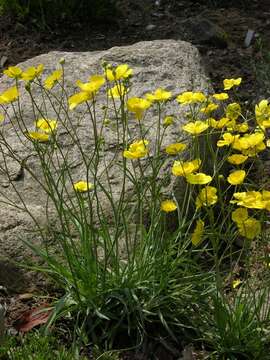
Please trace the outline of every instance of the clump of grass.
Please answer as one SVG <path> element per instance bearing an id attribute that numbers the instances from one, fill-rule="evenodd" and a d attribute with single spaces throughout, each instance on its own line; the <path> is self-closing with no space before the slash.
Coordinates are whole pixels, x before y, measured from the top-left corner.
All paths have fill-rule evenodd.
<path id="1" fill-rule="evenodd" d="M 65 295 L 55 303 L 55 309 L 47 325 L 47 330 L 59 317 L 72 316 L 77 333 L 82 334 L 93 344 L 98 344 L 107 350 L 140 346 L 147 336 L 169 338 L 176 342 L 180 337 L 187 341 L 199 339 L 212 346 L 218 356 L 237 354 L 245 356 L 260 356 L 269 336 L 262 337 L 268 330 L 267 322 L 269 310 L 264 318 L 258 316 L 261 306 L 250 307 L 252 297 L 236 293 L 236 299 L 231 303 L 230 294 L 225 295 L 229 277 L 234 279 L 229 286 L 232 292 L 243 280 L 235 279 L 237 264 L 250 269 L 249 257 L 257 241 L 263 243 L 266 238 L 267 213 L 270 209 L 270 191 L 262 188 L 248 176 L 269 144 L 267 130 L 270 126 L 270 105 L 264 99 L 256 106 L 254 117 L 246 118 L 240 104 L 230 99 L 232 91 L 241 84 L 242 79 L 224 79 L 224 92 L 213 94 L 188 91 L 178 95 L 175 100 L 185 109 L 185 123 L 180 127 L 185 136 L 175 143 L 164 144 L 165 135 L 177 122 L 177 114 L 166 114 L 166 105 L 173 100 L 173 93 L 160 88 L 142 97 L 129 97 L 133 72 L 126 63 L 115 67 L 105 63 L 101 73 L 92 75 L 87 83 L 77 82 L 78 92 L 70 96 L 65 88 L 64 60 L 60 60 L 60 67 L 43 80 L 43 65 L 24 70 L 12 66 L 4 73 L 15 81 L 15 86 L 0 94 L 3 123 L 0 134 L 0 142 L 3 159 L 1 166 L 20 202 L 15 202 L 2 192 L 4 201 L 28 213 L 33 220 L 44 243 L 39 246 L 26 242 L 43 260 L 45 265 L 34 267 L 52 277 Z M 48 225 L 45 229 L 40 226 L 35 216 L 28 208 L 20 191 L 14 186 L 7 165 L 7 157 L 19 163 L 38 185 L 47 198 Z M 9 141 L 5 127 L 8 122 L 27 151 L 31 150 L 40 166 L 41 174 L 36 174 L 27 159 L 22 160 Z M 88 116 L 91 128 L 90 137 L 94 142 L 91 154 L 86 154 L 78 133 L 83 117 L 76 120 L 73 110 L 84 106 L 84 117 Z M 72 164 L 59 135 L 61 128 L 79 155 L 85 175 L 77 180 L 72 171 Z M 30 128 L 23 116 L 20 94 L 22 82 L 33 104 L 34 127 Z M 106 140 L 103 130 L 113 131 L 116 138 L 115 153 L 111 161 L 106 162 Z M 119 189 L 115 193 L 110 174 L 116 163 L 122 181 Z M 176 193 L 175 186 L 168 187 L 169 182 L 182 184 L 182 195 Z M 148 125 L 145 120 L 148 110 L 154 108 L 155 114 Z M 42 101 L 38 104 L 34 89 L 40 90 Z M 50 226 L 50 214 L 53 210 L 56 226 Z M 156 131 L 151 142 L 148 135 L 155 125 Z M 254 341 L 244 340 L 249 330 Z M 99 106 L 101 94 L 105 94 L 105 102 Z M 240 239 L 243 244 L 239 250 L 235 244 Z M 266 284 L 262 283 L 264 294 L 269 292 Z M 14 117 L 10 117 L 9 106 L 14 110 Z M 173 218 L 173 226 L 168 225 Z"/>

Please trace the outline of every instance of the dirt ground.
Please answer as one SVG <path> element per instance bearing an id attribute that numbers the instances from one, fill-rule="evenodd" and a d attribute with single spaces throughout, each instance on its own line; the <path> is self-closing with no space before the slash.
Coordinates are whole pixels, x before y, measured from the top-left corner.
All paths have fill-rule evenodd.
<path id="1" fill-rule="evenodd" d="M 0 72 L 9 65 L 13 65 L 35 56 L 52 50 L 75 51 L 86 51 L 107 49 L 113 46 L 122 46 L 144 40 L 165 39 L 176 39 L 189 41 L 197 46 L 201 54 L 207 71 L 215 89 L 220 89 L 224 78 L 237 77 L 243 77 L 243 84 L 240 89 L 239 95 L 242 101 L 256 101 L 260 98 L 270 94 L 269 90 L 263 80 L 258 74 L 258 65 L 263 64 L 263 53 L 270 50 L 270 0 L 249 1 L 249 5 L 244 5 L 245 1 L 232 3 L 242 3 L 238 7 L 234 5 L 226 8 L 212 6 L 216 1 L 168 0 L 118 0 L 119 15 L 109 24 L 85 24 L 81 23 L 63 24 L 56 29 L 42 29 L 33 24 L 20 23 L 9 16 L 0 16 Z M 0 301 L 6 298 L 10 325 L 20 313 L 29 309 L 35 302 L 33 285 L 9 289 L 8 296 L 0 286 Z M 254 30 L 254 35 L 250 45 L 246 47 L 244 43 L 248 30 Z M 169 356 L 167 351 L 165 355 L 160 355 L 157 359 L 174 359 L 174 355 Z M 211 25 L 210 30 L 202 25 L 202 19 L 206 19 Z M 134 359 L 134 355 L 125 354 L 125 359 Z M 140 353 L 136 359 L 147 359 Z M 38 287 L 44 285 L 41 278 Z M 215 36 L 216 32 L 220 32 L 219 36 Z M 12 270 L 9 275 L 13 274 Z"/>
<path id="2" fill-rule="evenodd" d="M 53 50 L 76 51 L 85 51 L 106 49 L 115 46 L 130 44 L 143 40 L 164 39 L 170 38 L 190 41 L 198 47 L 203 58 L 206 69 L 213 83 L 214 87 L 219 88 L 224 77 L 243 76 L 243 85 L 241 89 L 241 98 L 245 100 L 251 97 L 261 96 L 258 86 L 256 77 L 255 64 L 261 61 L 262 56 L 260 43 L 264 43 L 264 49 L 270 49 L 270 0 L 233 1 L 234 6 L 223 7 L 214 5 L 222 1 L 210 0 L 119 0 L 117 4 L 118 14 L 110 24 L 88 24 L 76 23 L 62 24 L 56 29 L 42 29 L 33 24 L 17 22 L 9 16 L 0 16 L 0 69 L 20 62 L 39 54 Z M 202 28 L 200 24 L 196 27 L 198 17 L 212 21 L 211 22 L 221 28 L 226 38 L 226 44 L 221 43 L 207 33 L 209 29 Z M 244 40 L 249 29 L 255 31 L 250 47 L 244 47 Z M 191 24 L 184 25 L 187 19 L 191 19 Z"/>

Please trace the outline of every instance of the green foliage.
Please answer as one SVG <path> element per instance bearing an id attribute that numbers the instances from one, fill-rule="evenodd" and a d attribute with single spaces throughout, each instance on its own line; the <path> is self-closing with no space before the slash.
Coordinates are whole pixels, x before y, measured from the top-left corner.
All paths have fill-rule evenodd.
<path id="1" fill-rule="evenodd" d="M 269 294 L 268 290 L 259 290 L 255 291 L 250 289 L 240 289 L 233 294 L 231 299 L 228 295 L 218 293 L 213 297 L 211 297 L 207 315 L 205 311 L 201 311 L 201 318 L 198 322 L 203 321 L 198 326 L 203 340 L 207 343 L 215 350 L 216 358 L 229 360 L 246 359 L 254 360 L 255 359 L 268 359 L 269 355 L 267 349 L 270 342 L 269 323 L 270 317 Z"/>
<path id="2" fill-rule="evenodd" d="M 107 20 L 115 13 L 114 0 L 81 0 L 83 1 L 75 0 L 0 0 L 0 8 L 5 13 L 10 13 L 16 16 L 22 20 L 31 20 L 39 26 L 50 26 L 62 21 L 71 20 L 86 22 L 91 19 L 100 20 L 104 18 Z"/>
<path id="3" fill-rule="evenodd" d="M 10 337 L 6 339 L 5 343 L 1 346 L 0 351 L 0 359 L 3 360 L 67 360 L 84 360 L 85 358 L 78 355 L 78 353 L 67 349 L 67 348 L 57 342 L 56 338 L 51 335 L 49 336 L 45 336 L 37 332 L 33 332 L 20 337 Z"/>

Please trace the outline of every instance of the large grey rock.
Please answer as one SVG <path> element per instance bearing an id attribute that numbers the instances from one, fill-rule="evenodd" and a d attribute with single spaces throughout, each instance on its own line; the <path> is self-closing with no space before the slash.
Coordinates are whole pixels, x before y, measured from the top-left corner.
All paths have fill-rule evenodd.
<path id="1" fill-rule="evenodd" d="M 74 94 L 76 88 L 75 83 L 78 79 L 86 82 L 91 74 L 101 73 L 101 62 L 106 61 L 112 64 L 127 63 L 134 71 L 133 86 L 130 96 L 142 96 L 147 92 L 153 91 L 159 87 L 169 90 L 175 95 L 188 90 L 199 90 L 207 92 L 210 86 L 201 63 L 200 57 L 196 48 L 187 42 L 168 40 L 161 41 L 142 42 L 129 46 L 117 47 L 104 51 L 88 52 L 82 53 L 52 52 L 38 56 L 18 65 L 23 69 L 43 63 L 45 66 L 44 77 L 51 73 L 58 65 L 60 59 L 65 58 L 65 78 L 68 94 Z M 1 158 L 1 167 L 9 171 L 9 177 L 0 171 L 0 199 L 1 204 L 0 230 L 0 255 L 17 258 L 25 254 L 24 249 L 21 245 L 21 239 L 38 240 L 37 234 L 30 232 L 32 220 L 22 209 L 25 205 L 43 227 L 47 220 L 46 215 L 46 208 L 54 215 L 53 205 L 47 202 L 46 194 L 28 172 L 23 170 L 22 164 L 9 157 L 5 164 Z M 104 141 L 104 152 L 98 173 L 101 181 L 106 185 L 105 166 L 109 168 L 108 176 L 116 202 L 121 189 L 122 183 L 121 171 L 119 167 L 119 161 L 122 157 L 122 150 L 116 146 L 117 138 L 114 126 L 109 126 L 104 129 L 103 135 Z M 67 178 L 66 185 L 67 189 L 72 189 L 72 181 L 85 180 L 86 172 L 81 155 L 66 129 L 60 125 L 58 131 L 61 150 L 71 165 L 71 179 Z M 5 124 L 3 129 L 5 138 L 16 153 L 16 157 L 24 161 L 39 180 L 43 182 L 39 163 L 34 155 L 34 149 L 26 139 L 19 140 L 14 129 L 10 124 Z M 68 126 L 74 126 L 84 153 L 90 156 L 94 152 L 93 131 L 89 115 L 85 115 L 86 105 L 80 105 L 76 110 L 68 113 L 72 122 L 67 121 Z M 183 111 L 175 100 L 166 106 L 166 114 L 177 114 L 177 120 L 175 125 L 169 128 L 164 138 L 164 145 L 183 139 L 184 135 L 178 130 L 182 122 Z M 21 101 L 23 105 L 21 109 L 25 124 L 29 129 L 33 128 L 33 123 L 37 116 L 33 112 L 29 96 L 21 83 Z M 156 111 L 151 109 L 142 123 L 149 128 L 148 139 L 153 145 L 156 134 L 156 127 L 152 125 L 156 118 Z M 55 167 L 53 171 L 55 176 L 59 176 L 59 170 L 63 165 L 63 159 L 58 150 L 52 156 L 52 162 Z M 138 127 L 138 122 L 130 116 L 129 127 L 131 136 L 130 141 L 139 138 Z M 50 118 L 56 117 L 53 107 L 47 101 L 45 115 Z M 3 77 L 0 83 L 0 93 L 11 85 L 11 80 Z M 39 104 L 43 103 L 38 87 L 33 87 L 33 94 Z M 104 115 L 103 107 L 97 106 L 97 118 L 101 120 Z M 106 211 L 110 211 L 110 206 L 106 203 L 106 199 L 101 196 L 100 201 Z M 126 183 L 126 194 L 132 191 L 132 183 Z M 105 94 L 101 92 L 98 103 L 105 103 Z M 170 173 L 171 160 L 165 164 L 165 170 Z M 113 123 L 113 116 L 110 112 L 107 115 Z M 12 202 L 17 208 L 9 206 L 8 202 Z M 12 117 L 16 128 L 16 118 Z M 62 111 L 61 116 L 65 116 Z"/>

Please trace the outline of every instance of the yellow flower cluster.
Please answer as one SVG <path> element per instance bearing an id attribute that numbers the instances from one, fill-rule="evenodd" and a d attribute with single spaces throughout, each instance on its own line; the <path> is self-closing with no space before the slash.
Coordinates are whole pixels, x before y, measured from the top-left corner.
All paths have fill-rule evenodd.
<path id="1" fill-rule="evenodd" d="M 255 107 L 256 128 L 252 130 L 245 118 L 240 104 L 229 99 L 228 91 L 240 85 L 243 80 L 240 78 L 224 79 L 222 92 L 211 94 L 205 94 L 200 91 L 186 91 L 176 96 L 176 100 L 180 106 L 185 106 L 189 109 L 186 115 L 187 121 L 181 128 L 187 136 L 192 136 L 192 145 L 188 147 L 186 142 L 177 141 L 167 145 L 162 153 L 154 149 L 158 155 L 158 160 L 174 156 L 171 167 L 171 173 L 177 177 L 183 177 L 189 185 L 186 188 L 196 195 L 190 197 L 195 204 L 197 221 L 191 236 L 191 243 L 197 247 L 205 236 L 205 227 L 209 222 L 204 220 L 212 210 L 211 206 L 224 200 L 220 187 L 220 183 L 226 186 L 226 191 L 234 186 L 246 191 L 236 192 L 232 195 L 232 199 L 225 200 L 240 207 L 231 213 L 232 221 L 236 224 L 239 234 L 251 240 L 261 233 L 261 223 L 253 217 L 249 216 L 248 209 L 270 211 L 270 191 L 263 190 L 259 191 L 248 191 L 249 187 L 247 166 L 252 162 L 250 158 L 257 157 L 270 143 L 267 131 L 270 127 L 270 103 L 265 99 L 260 101 Z M 120 100 L 123 130 L 126 144 L 122 150 L 122 155 L 125 159 L 136 160 L 148 157 L 145 162 L 137 162 L 139 166 L 150 160 L 149 151 L 149 142 L 146 138 L 147 132 L 142 123 L 148 109 L 155 106 L 159 113 L 159 124 L 157 134 L 157 139 L 154 147 L 163 146 L 162 141 L 169 126 L 175 126 L 177 119 L 176 115 L 163 113 L 164 105 L 174 98 L 171 92 L 162 88 L 158 88 L 143 95 L 129 97 L 133 71 L 127 63 L 117 66 L 106 65 L 101 75 L 96 74 L 89 77 L 87 83 L 77 79 L 76 84 L 79 90 L 68 98 L 68 106 L 71 111 L 81 104 L 91 101 L 95 102 L 101 88 L 106 86 L 106 100 L 116 106 Z M 44 70 L 44 65 L 40 64 L 23 70 L 19 67 L 13 66 L 4 71 L 5 75 L 16 80 L 16 85 L 8 89 L 0 94 L 0 107 L 18 100 L 19 94 L 18 85 L 19 81 L 32 82 L 42 85 L 47 93 L 64 79 L 63 68 L 54 71 L 42 81 L 41 76 Z M 25 132 L 26 137 L 34 141 L 43 143 L 53 139 L 59 123 L 55 119 L 40 118 L 35 121 L 35 130 Z M 202 160 L 205 156 L 198 147 L 200 137 L 206 142 L 210 139 L 215 139 L 215 144 L 209 144 L 214 158 L 225 153 L 223 160 L 229 163 L 225 174 L 219 174 L 221 166 L 214 164 L 211 176 L 203 172 L 205 165 Z M 130 142 L 132 134 L 126 124 L 129 112 L 138 120 L 137 126 L 140 132 L 139 140 Z M 160 202 L 160 210 L 166 213 L 170 213 L 177 210 L 181 213 L 177 203 L 169 197 L 165 200 Z M 93 188 L 93 184 L 82 180 L 73 184 L 74 191 L 81 193 L 87 192 Z M 181 154 L 187 149 L 194 152 L 188 157 Z M 0 113 L 0 122 L 5 117 Z M 219 115 L 222 108 L 224 112 L 222 116 Z"/>

